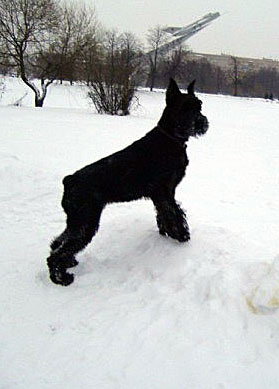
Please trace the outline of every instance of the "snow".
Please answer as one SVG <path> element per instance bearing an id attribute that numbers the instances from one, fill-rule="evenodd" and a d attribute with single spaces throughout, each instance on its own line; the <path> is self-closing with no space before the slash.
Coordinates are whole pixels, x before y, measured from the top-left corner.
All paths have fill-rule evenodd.
<path id="1" fill-rule="evenodd" d="M 129 117 L 114 117 L 95 114 L 85 97 L 85 90 L 82 86 L 52 85 L 42 109 L 32 107 L 32 94 L 25 95 L 19 108 L 11 105 L 24 95 L 26 88 L 16 79 L 6 81 L 6 91 L 1 101 L 0 172 L 1 241 L 0 246 L 1 273 L 0 314 L 0 387 L 6 389 L 84 388 L 113 389 L 178 389 L 185 388 L 236 389 L 279 388 L 279 280 L 278 217 L 279 142 L 278 127 L 279 117 L 278 102 L 202 94 L 203 110 L 210 122 L 209 131 L 203 138 L 190 140 L 187 151 L 190 161 L 186 177 L 177 189 L 177 198 L 187 211 L 192 240 L 184 245 L 158 235 L 152 202 L 142 201 L 108 206 L 103 213 L 99 232 L 88 247 L 78 256 L 80 263 L 74 270 L 75 282 L 67 288 L 50 283 L 45 261 L 50 240 L 64 229 L 65 219 L 60 203 L 62 192 L 61 178 L 83 166 L 124 147 L 154 127 L 164 106 L 164 93 L 141 90 L 138 94 L 140 104 Z"/>

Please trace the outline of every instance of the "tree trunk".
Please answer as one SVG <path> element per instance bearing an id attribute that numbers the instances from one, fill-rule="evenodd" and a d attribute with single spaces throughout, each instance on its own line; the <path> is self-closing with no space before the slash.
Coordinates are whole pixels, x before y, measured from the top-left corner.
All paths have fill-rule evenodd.
<path id="1" fill-rule="evenodd" d="M 234 92 L 234 96 L 238 96 L 238 88 L 239 80 L 238 67 L 238 63 L 236 58 L 235 57 L 231 57 L 233 61 L 233 76 Z"/>
<path id="2" fill-rule="evenodd" d="M 41 82 L 43 90 L 42 97 L 39 90 L 32 82 L 28 80 L 25 74 L 25 69 L 23 59 L 21 65 L 20 71 L 21 69 L 21 78 L 24 83 L 30 88 L 32 89 L 35 94 L 35 107 L 43 107 L 44 100 L 46 96 L 47 88 L 48 87 L 44 85 L 44 81 L 42 79 Z"/>
<path id="3" fill-rule="evenodd" d="M 35 107 L 43 107 L 44 99 L 46 97 L 41 97 L 35 96 Z"/>
<path id="4" fill-rule="evenodd" d="M 238 82 L 239 81 L 235 80 L 234 85 L 234 96 L 238 96 Z"/>

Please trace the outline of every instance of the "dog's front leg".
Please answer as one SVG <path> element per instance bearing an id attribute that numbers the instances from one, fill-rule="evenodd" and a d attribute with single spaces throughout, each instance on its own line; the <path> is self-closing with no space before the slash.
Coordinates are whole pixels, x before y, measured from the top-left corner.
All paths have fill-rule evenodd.
<path id="1" fill-rule="evenodd" d="M 153 200 L 157 214 L 157 223 L 160 235 L 166 235 L 172 237 L 180 242 L 184 242 L 190 240 L 190 235 L 189 228 L 187 223 L 186 216 L 184 212 L 176 202 L 174 198 L 169 197 L 169 198 L 157 200 Z"/>

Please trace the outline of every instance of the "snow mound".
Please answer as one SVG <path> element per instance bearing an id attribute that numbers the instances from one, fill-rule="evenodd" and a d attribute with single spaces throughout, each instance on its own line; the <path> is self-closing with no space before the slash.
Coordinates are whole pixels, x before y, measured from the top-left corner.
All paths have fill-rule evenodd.
<path id="1" fill-rule="evenodd" d="M 252 312 L 258 314 L 274 314 L 279 308 L 279 254 L 274 260 L 268 267 L 265 273 L 262 277 L 257 286 L 252 290 L 251 295 L 247 299 L 247 303 Z"/>

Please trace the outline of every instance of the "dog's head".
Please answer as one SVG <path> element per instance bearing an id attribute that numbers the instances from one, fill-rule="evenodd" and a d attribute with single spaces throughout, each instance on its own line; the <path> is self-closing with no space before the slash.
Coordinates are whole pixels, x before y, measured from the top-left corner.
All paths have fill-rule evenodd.
<path id="1" fill-rule="evenodd" d="M 202 102 L 195 96 L 194 89 L 195 80 L 188 86 L 187 91 L 189 93 L 182 93 L 173 79 L 171 79 L 166 93 L 166 107 L 158 124 L 165 131 L 170 135 L 181 141 L 187 141 L 190 136 L 199 136 L 205 134 L 208 128 L 208 122 L 207 117 L 201 114 L 201 110 Z"/>

